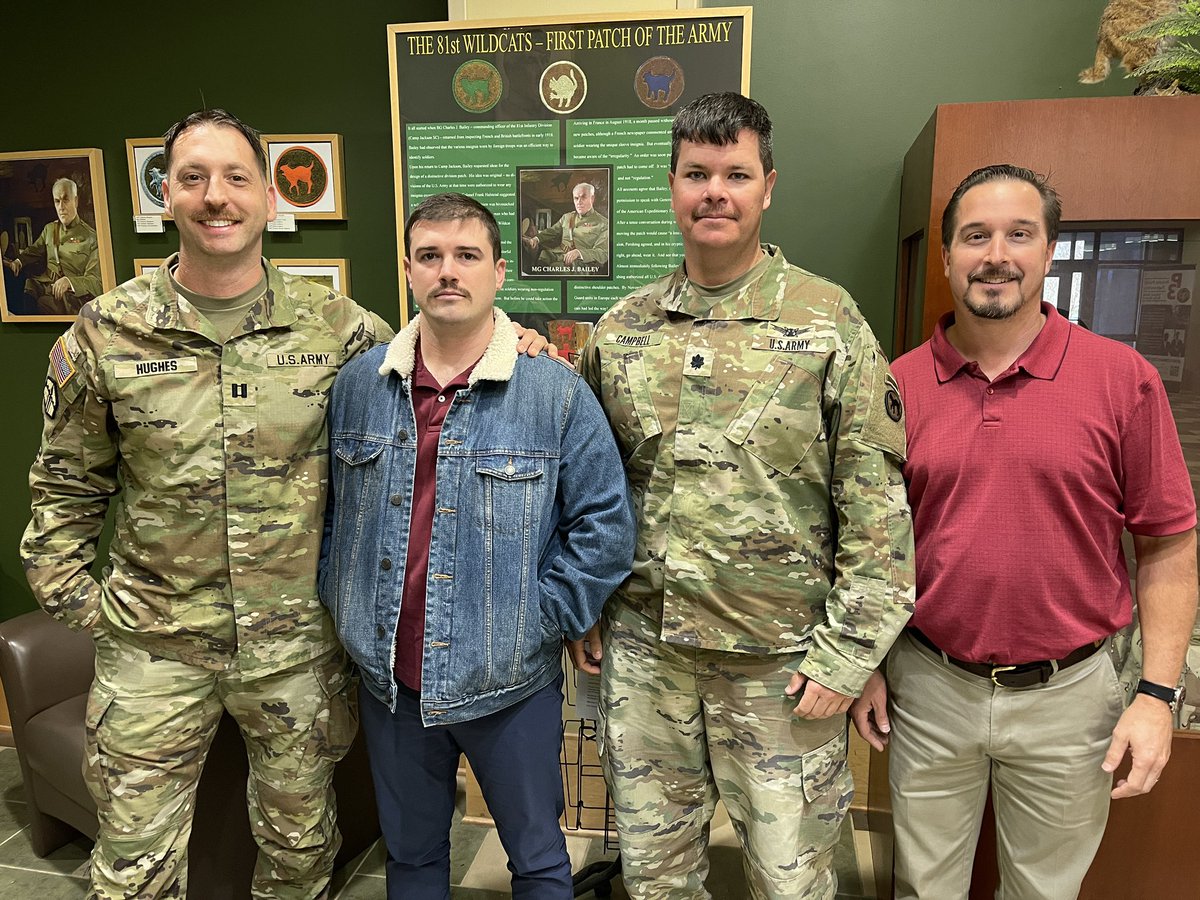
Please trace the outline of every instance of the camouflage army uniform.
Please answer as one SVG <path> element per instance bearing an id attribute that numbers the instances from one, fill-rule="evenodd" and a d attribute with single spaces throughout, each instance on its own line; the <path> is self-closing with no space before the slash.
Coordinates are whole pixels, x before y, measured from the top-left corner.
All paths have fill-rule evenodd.
<path id="1" fill-rule="evenodd" d="M 539 245 L 541 249 L 539 261 L 544 264 L 562 266 L 565 253 L 572 249 L 578 249 L 581 254 L 580 265 L 607 265 L 609 258 L 609 220 L 594 208 L 582 216 L 575 212 L 566 213 L 554 226 L 538 232 Z"/>
<path id="2" fill-rule="evenodd" d="M 100 294 L 102 290 L 97 233 L 89 224 L 78 215 L 70 226 L 65 227 L 57 220 L 45 226 L 38 239 L 18 257 L 24 267 L 34 266 L 37 271 L 26 279 L 25 289 L 40 314 L 57 315 L 75 314 L 85 302 Z M 51 286 L 60 278 L 66 276 L 71 284 L 70 292 L 60 300 L 54 297 Z"/>
<path id="3" fill-rule="evenodd" d="M 43 608 L 75 629 L 91 629 L 97 644 L 97 673 L 87 710 L 87 780 L 100 810 L 100 834 L 93 856 L 93 889 L 99 897 L 184 896 L 186 848 L 196 781 L 223 706 L 237 718 L 247 742 L 252 774 L 248 790 L 252 827 L 263 851 L 255 874 L 255 896 L 310 898 L 324 890 L 338 845 L 330 786 L 332 768 L 351 740 L 355 726 L 346 662 L 316 588 L 328 469 L 325 400 L 340 364 L 392 333 L 384 322 L 346 298 L 267 266 L 267 289 L 223 346 L 213 326 L 173 289 L 169 273 L 174 257 L 152 274 L 137 278 L 90 302 L 53 349 L 45 389 L 43 442 L 30 474 L 34 515 L 20 546 L 30 584 Z M 116 516 L 109 563 L 100 582 L 88 575 L 109 501 Z"/>
<path id="4" fill-rule="evenodd" d="M 840 287 L 787 264 L 779 249 L 767 246 L 768 255 L 741 289 L 715 298 L 690 285 L 682 268 L 625 298 L 600 320 L 582 355 L 582 373 L 600 397 L 626 463 L 640 524 L 633 573 L 605 608 L 602 698 L 606 776 L 614 800 L 627 888 L 633 898 L 704 898 L 706 826 L 718 791 L 746 852 L 746 874 L 753 897 L 833 897 L 832 851 L 852 794 L 844 715 L 812 722 L 795 717 L 784 690 L 796 670 L 841 693 L 856 696 L 913 610 L 912 527 L 900 471 L 905 445 L 900 400 L 877 342 L 851 298 Z"/>

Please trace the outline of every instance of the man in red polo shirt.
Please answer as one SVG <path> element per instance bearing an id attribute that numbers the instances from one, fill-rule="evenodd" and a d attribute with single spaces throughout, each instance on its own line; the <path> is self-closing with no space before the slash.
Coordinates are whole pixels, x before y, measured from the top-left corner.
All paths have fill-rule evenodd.
<path id="1" fill-rule="evenodd" d="M 915 531 L 918 601 L 910 626 L 887 657 L 886 680 L 877 672 L 851 711 L 857 728 L 879 750 L 889 739 L 896 861 L 896 897 L 966 898 L 989 781 L 995 806 L 1002 897 L 1075 898 L 1103 834 L 1110 800 L 1150 791 L 1169 756 L 1175 691 L 1195 614 L 1197 582 L 1194 497 L 1164 389 L 1156 370 L 1132 349 L 1071 324 L 1041 300 L 1043 280 L 1050 269 L 1062 206 L 1045 179 L 1019 167 L 1000 165 L 977 170 L 955 189 L 943 218 L 943 261 L 955 303 L 930 340 L 892 366 L 907 409 L 908 459 L 905 467 Z M 1132 596 L 1120 536 L 1130 530 L 1137 560 L 1137 596 L 1145 651 L 1143 679 L 1128 707 L 1105 645 L 1111 635 L 1131 622 Z M 1111 774 L 1128 752 L 1132 771 L 1114 787 Z"/>

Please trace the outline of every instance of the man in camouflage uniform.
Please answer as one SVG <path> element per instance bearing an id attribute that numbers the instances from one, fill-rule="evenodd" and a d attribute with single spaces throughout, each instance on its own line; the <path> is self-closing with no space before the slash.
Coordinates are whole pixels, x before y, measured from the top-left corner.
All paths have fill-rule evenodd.
<path id="1" fill-rule="evenodd" d="M 760 105 L 737 94 L 712 94 L 690 103 L 675 117 L 670 175 L 672 204 L 684 243 L 684 266 L 620 301 L 600 320 L 582 355 L 581 372 L 600 397 L 624 458 L 640 522 L 633 572 L 605 608 L 602 651 L 603 760 L 615 808 L 627 889 L 633 898 L 705 898 L 707 826 L 719 795 L 743 846 L 749 894 L 756 898 L 833 898 L 832 852 L 852 795 L 845 712 L 912 610 L 911 531 L 900 468 L 904 453 L 903 415 L 886 361 L 856 304 L 839 286 L 788 264 L 779 248 L 759 243 L 760 223 L 774 184 L 770 120 Z M 580 641 L 571 651 L 580 668 L 597 669 Z"/>
<path id="2" fill-rule="evenodd" d="M 91 631 L 96 643 L 96 679 L 87 705 L 87 780 L 98 807 L 99 833 L 92 857 L 92 897 L 183 897 L 186 892 L 186 855 L 197 780 L 223 709 L 236 718 L 248 746 L 250 821 L 261 850 L 252 885 L 255 897 L 312 898 L 324 893 L 340 841 L 334 821 L 331 772 L 355 733 L 347 664 L 315 588 L 327 484 L 326 396 L 340 364 L 393 334 L 385 322 L 345 297 L 279 271 L 261 259 L 262 229 L 275 214 L 275 200 L 258 134 L 222 110 L 205 110 L 180 121 L 165 136 L 167 206 L 179 226 L 181 250 L 154 273 L 136 278 L 86 305 L 75 323 L 53 346 L 44 397 L 43 443 L 30 474 L 34 514 L 20 547 L 30 583 L 44 609 L 72 627 Z M 98 582 L 88 574 L 109 503 L 116 507 L 110 564 Z"/>
<path id="3" fill-rule="evenodd" d="M 15 276 L 28 269 L 24 290 L 31 312 L 43 315 L 74 315 L 89 300 L 102 291 L 97 232 L 78 215 L 78 185 L 72 179 L 63 177 L 53 183 L 52 192 L 57 220 L 46 225 L 36 241 L 15 258 L 3 262 Z"/>
<path id="4" fill-rule="evenodd" d="M 576 185 L 572 192 L 575 212 L 565 214 L 550 228 L 539 231 L 537 235 L 524 239 L 527 246 L 534 250 L 541 249 L 536 263 L 541 266 L 578 268 L 591 274 L 606 273 L 609 260 L 609 220 L 594 208 L 595 186 L 584 182 Z"/>

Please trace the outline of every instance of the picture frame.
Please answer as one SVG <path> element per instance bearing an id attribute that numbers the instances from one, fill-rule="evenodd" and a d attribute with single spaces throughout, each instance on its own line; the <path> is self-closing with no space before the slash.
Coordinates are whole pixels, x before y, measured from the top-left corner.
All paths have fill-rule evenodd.
<path id="1" fill-rule="evenodd" d="M 161 186 L 166 177 L 166 169 L 164 155 L 164 143 L 162 138 L 130 138 L 125 140 L 129 173 L 133 212 L 135 216 L 149 215 L 160 216 L 167 221 L 173 218 L 166 209 Z"/>
<path id="2" fill-rule="evenodd" d="M 116 286 L 102 154 L 99 148 L 0 152 L 0 273 L 0 320 L 7 322 L 72 322 L 84 302 Z M 56 207 L 57 199 L 64 203 L 61 213 Z"/>
<path id="3" fill-rule="evenodd" d="M 297 220 L 347 220 L 344 187 L 344 172 L 341 134 L 263 134 L 262 138 L 268 159 L 268 169 L 277 194 L 277 212 L 293 215 Z"/>
<path id="4" fill-rule="evenodd" d="M 345 258 L 332 259 L 270 259 L 271 264 L 282 271 L 303 277 L 327 287 L 344 295 L 350 295 L 349 263 Z"/>
<path id="5" fill-rule="evenodd" d="M 163 257 L 161 258 L 135 258 L 133 261 L 133 276 L 136 277 L 149 274 L 158 269 L 167 258 Z"/>

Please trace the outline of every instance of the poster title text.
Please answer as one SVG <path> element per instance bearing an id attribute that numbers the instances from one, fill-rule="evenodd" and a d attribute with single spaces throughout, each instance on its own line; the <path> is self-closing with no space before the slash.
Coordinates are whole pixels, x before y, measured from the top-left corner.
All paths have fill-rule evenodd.
<path id="1" fill-rule="evenodd" d="M 413 56 L 436 55 L 514 53 L 541 51 L 557 52 L 581 50 L 595 50 L 658 46 L 663 47 L 700 44 L 727 43 L 731 40 L 732 20 L 722 21 L 547 29 L 544 33 L 514 30 L 449 34 L 420 34 L 407 36 L 408 52 Z"/>

